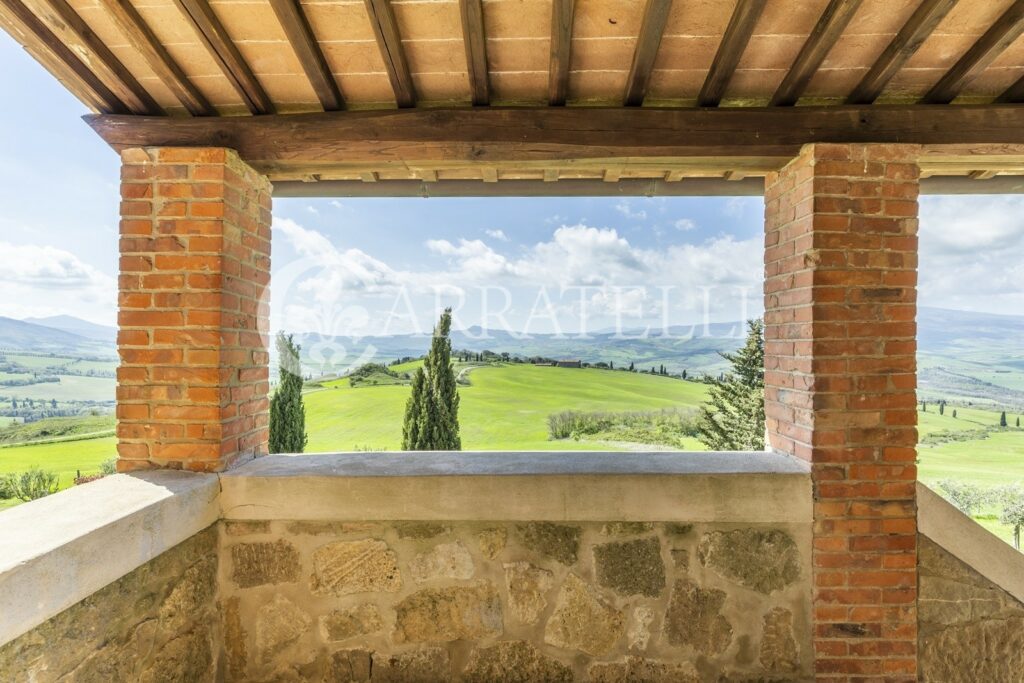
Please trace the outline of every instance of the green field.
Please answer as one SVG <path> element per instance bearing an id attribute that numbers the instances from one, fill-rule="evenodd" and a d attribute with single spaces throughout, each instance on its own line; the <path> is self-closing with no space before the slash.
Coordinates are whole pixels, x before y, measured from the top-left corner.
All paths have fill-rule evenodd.
<path id="1" fill-rule="evenodd" d="M 59 375 L 60 381 L 56 383 L 41 383 L 22 386 L 0 386 L 0 395 L 16 398 L 19 402 L 23 399 L 64 401 L 73 398 L 78 401 L 93 401 L 102 402 L 113 401 L 115 397 L 116 383 L 115 378 L 68 375 Z"/>
<path id="2" fill-rule="evenodd" d="M 116 437 L 112 437 L 34 445 L 0 448 L 0 474 L 23 472 L 34 466 L 56 472 L 60 478 L 60 487 L 65 488 L 72 485 L 77 471 L 87 474 L 97 473 L 102 462 L 116 456 Z M 18 500 L 0 500 L 0 509 L 18 504 Z"/>
<path id="3" fill-rule="evenodd" d="M 569 409 L 584 411 L 636 411 L 697 406 L 705 396 L 705 385 L 661 376 L 603 370 L 542 367 L 520 364 L 473 368 L 468 374 L 470 386 L 460 386 L 460 421 L 463 447 L 467 450 L 579 450 L 608 448 L 600 443 L 566 440 L 554 441 L 548 440 L 547 415 Z M 308 453 L 359 449 L 400 450 L 404 408 L 409 392 L 409 386 L 350 387 L 347 379 L 325 383 L 325 388 L 310 392 L 305 396 L 309 437 Z M 391 367 L 395 372 L 409 372 L 415 364 Z M 695 441 L 691 448 L 700 449 Z"/>

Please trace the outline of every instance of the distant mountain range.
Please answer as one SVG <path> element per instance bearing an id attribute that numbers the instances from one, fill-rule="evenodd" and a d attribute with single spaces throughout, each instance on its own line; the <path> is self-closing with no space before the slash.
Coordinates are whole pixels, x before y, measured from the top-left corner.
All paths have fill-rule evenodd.
<path id="1" fill-rule="evenodd" d="M 50 318 L 19 320 L 0 316 L 0 350 L 69 354 L 77 356 L 113 356 L 116 352 L 116 330 L 98 325 L 69 316 L 57 316 Z"/>
<path id="2" fill-rule="evenodd" d="M 1024 316 L 988 314 L 922 307 L 918 311 L 920 383 L 922 394 L 938 397 L 952 395 L 1024 405 Z M 667 335 L 659 329 L 640 339 L 639 330 L 629 330 L 621 337 L 606 329 L 586 337 L 532 334 L 527 339 L 507 332 L 492 331 L 485 337 L 477 327 L 451 333 L 455 350 L 505 352 L 521 356 L 611 362 L 618 368 L 633 363 L 638 368 L 665 365 L 671 372 L 716 373 L 727 366 L 718 353 L 736 349 L 742 342 L 746 327 L 740 323 L 714 323 L 709 328 L 685 326 L 672 327 Z M 116 328 L 98 325 L 69 315 L 21 320 L 0 317 L 0 350 L 27 351 L 76 355 L 115 355 Z M 342 371 L 352 365 L 370 361 L 386 362 L 403 357 L 417 357 L 426 352 L 430 340 L 422 336 L 408 335 L 324 338 L 311 333 L 298 333 L 295 338 L 303 347 L 304 364 L 312 374 Z"/>

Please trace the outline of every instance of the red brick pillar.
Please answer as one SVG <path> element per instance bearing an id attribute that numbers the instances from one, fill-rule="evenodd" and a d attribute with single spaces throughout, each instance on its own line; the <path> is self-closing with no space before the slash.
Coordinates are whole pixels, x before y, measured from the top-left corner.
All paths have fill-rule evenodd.
<path id="1" fill-rule="evenodd" d="M 117 403 L 119 471 L 154 468 L 218 471 L 268 451 L 268 336 L 271 199 L 269 181 L 244 163 L 232 150 L 220 148 L 138 148 L 122 152 L 122 184 L 118 345 L 121 363 L 118 373 Z"/>
<path id="2" fill-rule="evenodd" d="M 766 179 L 765 321 L 766 325 L 766 409 L 771 447 L 810 461 L 814 492 L 813 572 L 814 650 L 817 681 L 915 681 L 917 672 L 916 399 L 916 295 L 918 170 L 914 146 L 877 144 L 807 145 L 796 160 Z"/>

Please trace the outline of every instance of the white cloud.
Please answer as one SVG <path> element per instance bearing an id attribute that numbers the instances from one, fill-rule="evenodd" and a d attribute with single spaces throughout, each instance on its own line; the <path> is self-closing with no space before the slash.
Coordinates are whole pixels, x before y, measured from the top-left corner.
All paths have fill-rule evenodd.
<path id="1" fill-rule="evenodd" d="M 685 218 L 674 221 L 674 226 L 677 230 L 685 232 L 691 231 L 697 229 L 697 223 L 691 219 Z"/>
<path id="2" fill-rule="evenodd" d="M 511 239 L 506 235 L 504 231 L 500 229 L 488 229 L 484 232 L 489 236 L 500 241 L 507 242 Z"/>
<path id="3" fill-rule="evenodd" d="M 628 200 L 622 199 L 614 206 L 615 210 L 629 220 L 643 220 L 647 218 L 647 214 L 645 210 L 633 210 L 631 204 Z"/>
<path id="4" fill-rule="evenodd" d="M 960 196 L 922 197 L 920 208 L 920 301 L 926 305 L 1013 314 L 1024 314 L 1024 218 L 1024 196 Z"/>
<path id="5" fill-rule="evenodd" d="M 112 322 L 116 300 L 116 280 L 69 252 L 52 246 L 22 245 L 0 242 L 0 287 L 4 293 L 0 306 L 0 314 L 19 318 L 24 317 L 67 313 L 106 323 Z"/>
<path id="6" fill-rule="evenodd" d="M 314 215 L 319 215 L 319 210 L 315 207 L 311 205 L 307 205 L 305 208 L 306 212 L 307 212 Z"/>

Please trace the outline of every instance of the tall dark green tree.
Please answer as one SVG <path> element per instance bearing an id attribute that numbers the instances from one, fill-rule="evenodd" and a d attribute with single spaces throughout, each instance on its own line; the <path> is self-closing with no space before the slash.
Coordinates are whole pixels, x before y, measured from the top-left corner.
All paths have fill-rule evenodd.
<path id="1" fill-rule="evenodd" d="M 308 440 L 305 428 L 305 409 L 302 396 L 303 378 L 301 370 L 300 353 L 301 347 L 293 342 L 293 336 L 278 332 L 276 339 L 279 367 L 279 383 L 270 403 L 269 446 L 269 453 L 302 453 Z"/>
<path id="2" fill-rule="evenodd" d="M 430 349 L 422 367 L 418 368 L 413 377 L 410 397 L 407 403 L 403 431 L 403 450 L 461 450 L 458 417 L 459 399 L 454 371 L 451 360 L 451 342 L 449 337 L 451 324 L 451 308 L 444 311 L 434 332 Z"/>
<path id="3" fill-rule="evenodd" d="M 744 346 L 735 353 L 724 353 L 720 354 L 732 364 L 732 370 L 716 379 L 708 378 L 709 398 L 701 408 L 699 417 L 697 438 L 712 450 L 763 450 L 765 445 L 764 362 L 764 329 L 762 320 L 750 320 L 748 324 L 748 334 Z"/>
<path id="4" fill-rule="evenodd" d="M 1004 410 L 1001 414 L 1000 419 L 1000 427 L 1007 427 L 1008 425 L 1006 412 Z"/>

